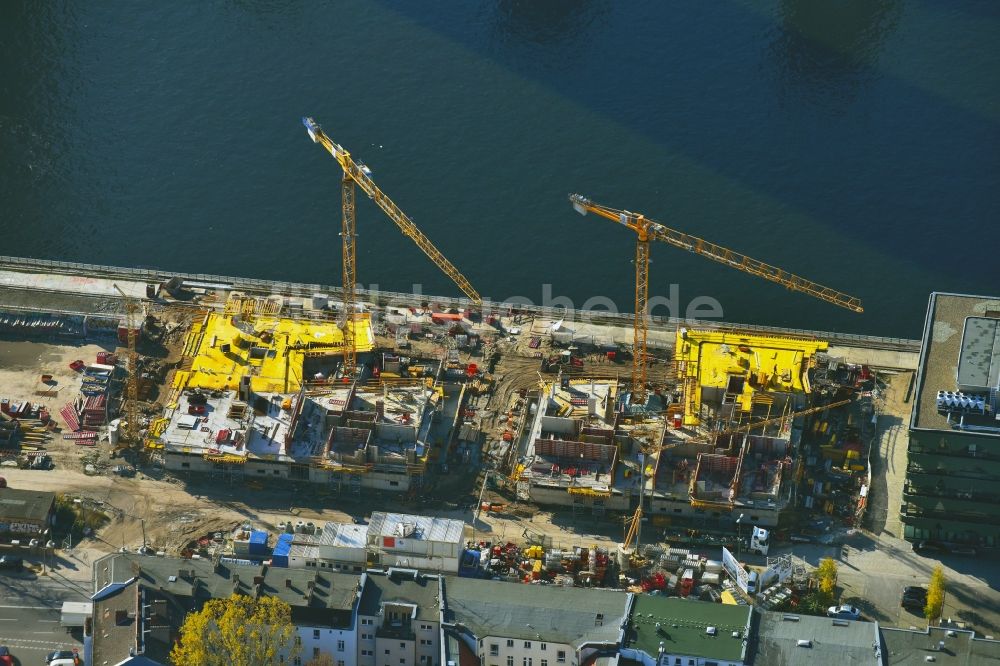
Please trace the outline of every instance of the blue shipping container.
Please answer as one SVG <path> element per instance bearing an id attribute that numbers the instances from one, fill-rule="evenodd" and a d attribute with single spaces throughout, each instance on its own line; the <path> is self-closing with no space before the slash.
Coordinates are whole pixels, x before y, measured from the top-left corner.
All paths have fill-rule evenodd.
<path id="1" fill-rule="evenodd" d="M 248 549 L 249 554 L 254 555 L 263 555 L 267 553 L 268 532 L 261 530 L 255 530 L 251 532 L 249 540 Z"/>
<path id="2" fill-rule="evenodd" d="M 288 559 L 293 535 L 289 534 L 283 534 L 279 536 L 273 552 L 271 564 L 274 567 L 283 567 L 287 568 L 289 565 Z"/>

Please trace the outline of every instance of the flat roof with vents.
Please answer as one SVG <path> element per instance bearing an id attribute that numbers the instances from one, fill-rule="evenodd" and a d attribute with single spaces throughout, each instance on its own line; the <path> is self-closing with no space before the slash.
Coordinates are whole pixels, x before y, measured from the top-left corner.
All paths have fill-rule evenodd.
<path id="1" fill-rule="evenodd" d="M 1000 319 L 984 317 L 966 317 L 957 370 L 957 381 L 959 390 L 974 393 L 984 393 L 997 386 L 1000 381 Z"/>
<path id="2" fill-rule="evenodd" d="M 947 414 L 938 412 L 937 397 L 940 391 L 959 392 L 974 395 L 987 395 L 990 383 L 995 387 L 1000 374 L 1000 296 L 981 296 L 935 292 L 930 295 L 925 322 L 911 414 L 911 429 L 956 432 L 948 422 Z M 1000 426 L 993 413 L 985 417 L 966 416 L 966 423 L 982 421 L 982 425 Z M 1000 433 L 976 432 L 976 437 L 1000 437 Z"/>

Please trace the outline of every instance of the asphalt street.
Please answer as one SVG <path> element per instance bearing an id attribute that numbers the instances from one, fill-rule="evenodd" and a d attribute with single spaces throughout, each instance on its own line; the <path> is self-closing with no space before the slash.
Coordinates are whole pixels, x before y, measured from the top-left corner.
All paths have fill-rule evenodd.
<path id="1" fill-rule="evenodd" d="M 8 647 L 16 662 L 24 666 L 44 663 L 44 658 L 47 653 L 58 649 L 69 650 L 75 648 L 83 655 L 84 646 L 78 639 L 79 633 L 72 634 L 60 625 L 60 605 L 22 605 L 10 603 L 11 597 L 3 595 L 2 599 L 8 603 L 0 604 L 0 644 Z"/>

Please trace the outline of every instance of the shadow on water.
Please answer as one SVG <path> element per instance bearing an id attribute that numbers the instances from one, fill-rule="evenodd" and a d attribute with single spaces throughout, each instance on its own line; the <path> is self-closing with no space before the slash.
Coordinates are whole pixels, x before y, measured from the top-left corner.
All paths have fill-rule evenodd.
<path id="1" fill-rule="evenodd" d="M 922 85 L 919 73 L 904 80 L 880 65 L 889 41 L 896 38 L 904 13 L 900 0 L 827 4 L 796 0 L 783 0 L 774 11 L 730 4 L 664 5 L 624 8 L 586 0 L 540 3 L 512 0 L 496 3 L 488 16 L 476 16 L 490 24 L 488 40 L 453 12 L 389 0 L 383 3 L 404 16 L 630 130 L 714 172 L 805 213 L 835 233 L 849 232 L 852 241 L 882 250 L 897 247 L 914 263 L 941 261 L 942 245 L 918 240 L 921 234 L 934 235 L 938 220 L 954 218 L 956 202 L 985 202 L 984 210 L 971 206 L 962 213 L 976 219 L 997 203 L 983 200 L 987 178 L 998 166 L 978 148 L 998 130 L 987 114 L 959 106 Z M 991 265 L 988 248 L 962 246 L 977 259 L 947 267 L 955 278 L 983 277 L 983 266 Z M 956 178 L 933 166 L 935 160 L 953 161 L 966 151 L 980 167 Z M 710 216 L 723 199 L 721 190 L 706 183 L 700 214 Z M 760 79 L 747 82 L 748 63 L 759 62 Z M 985 269 L 999 280 L 998 268 Z M 778 225 L 772 231 L 776 236 L 786 231 Z M 949 140 L 937 139 L 944 130 Z"/>
<path id="2" fill-rule="evenodd" d="M 896 28 L 902 12 L 902 3 L 897 1 L 869 2 L 854 0 L 834 5 L 797 0 L 783 0 L 779 6 L 780 19 L 774 27 L 768 53 L 772 72 L 779 81 L 779 96 L 809 103 L 818 114 L 843 114 L 854 103 L 864 90 L 879 78 L 878 62 L 886 40 Z"/>

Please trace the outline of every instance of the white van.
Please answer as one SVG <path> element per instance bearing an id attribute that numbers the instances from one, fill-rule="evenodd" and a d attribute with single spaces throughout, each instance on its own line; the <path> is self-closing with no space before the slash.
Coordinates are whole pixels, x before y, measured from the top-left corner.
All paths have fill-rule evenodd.
<path id="1" fill-rule="evenodd" d="M 748 595 L 752 596 L 756 594 L 758 589 L 759 583 L 759 575 L 757 571 L 751 571 L 748 576 L 747 591 Z"/>

